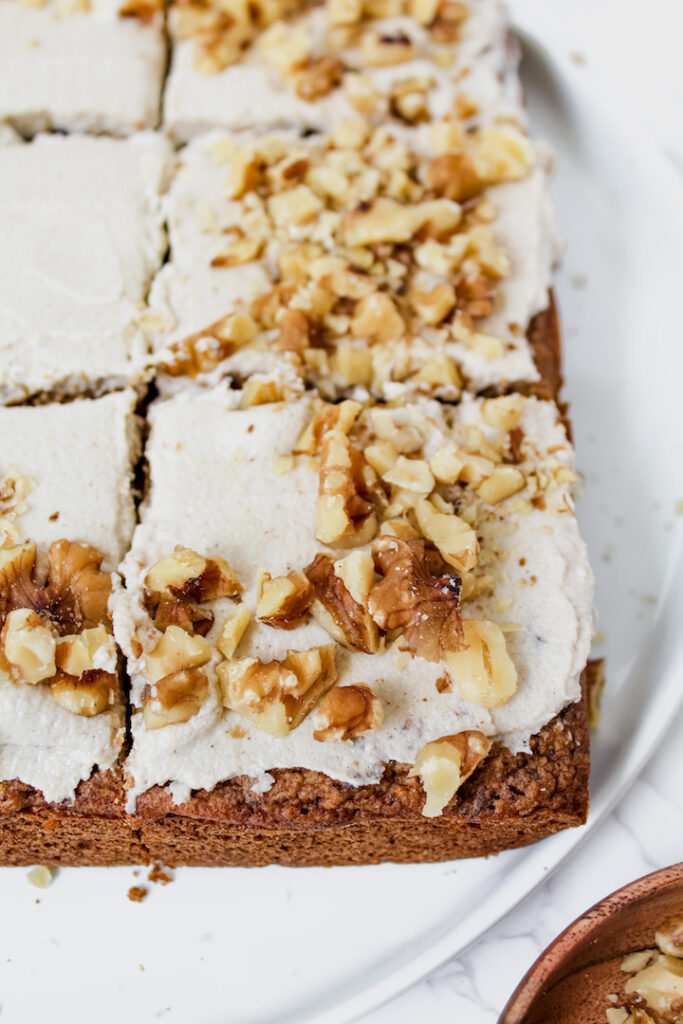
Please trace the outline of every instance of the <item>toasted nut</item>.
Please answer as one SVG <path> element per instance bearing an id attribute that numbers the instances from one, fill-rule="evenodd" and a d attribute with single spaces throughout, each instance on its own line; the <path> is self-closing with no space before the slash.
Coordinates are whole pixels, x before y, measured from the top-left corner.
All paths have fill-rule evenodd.
<path id="1" fill-rule="evenodd" d="M 481 129 L 470 138 L 469 145 L 470 154 L 479 176 L 487 183 L 491 184 L 520 179 L 528 173 L 534 161 L 534 152 L 531 143 L 519 130 L 509 125 L 491 125 Z"/>
<path id="2" fill-rule="evenodd" d="M 242 389 L 240 404 L 240 409 L 244 410 L 258 405 L 269 404 L 282 401 L 285 396 L 285 390 L 281 382 L 273 379 L 263 378 L 255 375 L 247 380 Z"/>
<path id="3" fill-rule="evenodd" d="M 436 480 L 443 483 L 453 483 L 457 481 L 465 463 L 466 455 L 454 442 L 448 441 L 434 453 L 429 462 L 429 466 Z"/>
<path id="4" fill-rule="evenodd" d="M 299 185 L 294 188 L 269 198 L 268 203 L 269 212 L 277 226 L 282 227 L 305 224 L 311 221 L 323 211 L 323 203 L 307 185 Z"/>
<path id="5" fill-rule="evenodd" d="M 298 308 L 282 309 L 277 318 L 279 333 L 272 343 L 272 347 L 278 351 L 300 352 L 309 347 L 319 332 L 319 325 L 313 316 Z"/>
<path id="6" fill-rule="evenodd" d="M 436 157 L 429 166 L 427 172 L 427 186 L 439 195 L 450 200 L 460 202 L 466 202 L 476 197 L 483 191 L 485 184 L 478 174 L 476 166 L 473 160 L 463 152 L 449 152 Z"/>
<path id="7" fill-rule="evenodd" d="M 329 24 L 334 26 L 347 25 L 353 25 L 361 20 L 363 13 L 363 4 L 362 0 L 329 0 L 326 11 Z"/>
<path id="8" fill-rule="evenodd" d="M 261 579 L 256 613 L 258 619 L 268 625 L 283 629 L 292 629 L 302 624 L 308 616 L 309 607 L 313 597 L 313 589 L 305 574 L 297 570 L 291 570 L 288 575 L 272 578 L 269 573 L 264 573 Z"/>
<path id="9" fill-rule="evenodd" d="M 356 347 L 347 341 L 338 346 L 334 356 L 334 370 L 339 374 L 346 384 L 367 387 L 371 386 L 373 371 L 372 354 L 368 349 Z"/>
<path id="10" fill-rule="evenodd" d="M 316 621 L 341 645 L 371 654 L 379 649 L 379 636 L 377 627 L 367 609 L 367 600 L 374 577 L 372 560 L 367 564 L 365 552 L 354 552 L 351 556 L 334 563 L 330 556 L 319 553 L 305 571 L 314 591 L 314 597 L 311 610 Z"/>
<path id="11" fill-rule="evenodd" d="M 368 601 L 369 612 L 382 630 L 403 629 L 402 648 L 429 661 L 439 661 L 447 652 L 459 650 L 463 642 L 463 633 L 459 605 L 460 578 L 453 574 L 433 574 L 427 562 L 427 552 L 423 541 L 405 540 L 389 535 L 383 535 L 374 540 L 372 553 L 376 571 L 384 577 L 372 587 Z"/>
<path id="12" fill-rule="evenodd" d="M 262 57 L 271 64 L 284 76 L 291 74 L 296 68 L 304 64 L 309 55 L 311 44 L 309 34 L 302 29 L 291 27 L 282 21 L 277 21 L 261 34 L 257 43 L 259 51 Z"/>
<path id="13" fill-rule="evenodd" d="M 420 777 L 426 797 L 422 812 L 425 817 L 437 817 L 441 814 L 456 792 L 489 753 L 492 741 L 479 731 L 469 730 L 428 743 L 419 753 L 414 766 L 409 773 L 411 777 Z"/>
<path id="14" fill-rule="evenodd" d="M 320 403 L 313 418 L 302 433 L 297 442 L 295 452 L 313 455 L 319 451 L 321 439 L 328 430 L 337 429 L 346 434 L 350 432 L 362 407 L 360 403 L 350 400 L 345 400 L 338 404 Z"/>
<path id="15" fill-rule="evenodd" d="M 402 337 L 405 331 L 405 322 L 391 299 L 386 293 L 376 292 L 365 296 L 359 301 L 351 325 L 352 333 L 357 337 L 366 337 L 371 344 L 391 341 Z"/>
<path id="16" fill-rule="evenodd" d="M 683 960 L 665 954 L 628 980 L 624 988 L 627 994 L 636 993 L 644 999 L 647 1008 L 655 1013 L 670 1016 L 673 1004 L 680 1006 L 683 999 Z"/>
<path id="17" fill-rule="evenodd" d="M 208 679 L 206 673 L 197 667 L 177 670 L 157 680 L 152 693 L 145 700 L 142 712 L 144 724 L 147 729 L 152 730 L 187 721 L 198 713 L 208 693 Z"/>
<path id="18" fill-rule="evenodd" d="M 234 572 L 224 558 L 206 558 L 191 549 L 178 547 L 172 555 L 157 562 L 149 569 L 145 579 L 145 585 L 149 595 L 162 594 L 203 602 L 225 597 L 235 597 L 242 593 L 242 588 Z"/>
<path id="19" fill-rule="evenodd" d="M 526 478 L 520 470 L 511 466 L 500 466 L 495 468 L 488 478 L 478 486 L 477 491 L 484 501 L 490 504 L 496 504 L 523 490 L 526 485 Z"/>
<path id="20" fill-rule="evenodd" d="M 399 457 L 398 450 L 392 442 L 388 440 L 379 440 L 365 447 L 364 454 L 367 461 L 379 476 L 383 476 L 395 467 Z"/>
<path id="21" fill-rule="evenodd" d="M 388 472 L 383 473 L 383 478 L 386 482 L 398 487 L 421 494 L 427 495 L 434 489 L 435 481 L 427 463 L 423 459 L 407 458 L 400 454 L 395 464 Z"/>
<path id="22" fill-rule="evenodd" d="M 409 298 L 414 308 L 427 325 L 435 325 L 444 320 L 453 309 L 456 303 L 456 296 L 453 287 L 447 284 L 441 284 L 436 286 L 429 292 L 411 291 Z"/>
<path id="23" fill-rule="evenodd" d="M 661 951 L 669 956 L 683 958 L 683 914 L 679 914 L 666 920 L 655 933 L 655 940 Z"/>
<path id="24" fill-rule="evenodd" d="M 89 545 L 61 540 L 53 543 L 48 552 L 48 585 L 45 589 L 52 619 L 71 632 L 95 626 L 108 619 L 108 602 L 111 592 L 112 581 L 111 574 L 99 571 L 104 555 Z"/>
<path id="25" fill-rule="evenodd" d="M 51 885 L 54 877 L 54 873 L 53 869 L 45 865 L 35 865 L 27 874 L 28 883 L 37 888 L 45 889 Z"/>
<path id="26" fill-rule="evenodd" d="M 500 397 L 485 399 L 481 405 L 482 418 L 490 425 L 509 432 L 518 426 L 527 401 L 522 395 L 509 395 Z"/>
<path id="27" fill-rule="evenodd" d="M 421 25 L 426 26 L 430 25 L 436 17 L 441 0 L 410 0 L 409 7 L 409 12 Z"/>
<path id="28" fill-rule="evenodd" d="M 211 659 L 211 648 L 207 640 L 200 636 L 190 636 L 183 629 L 172 625 L 167 628 L 151 652 L 146 655 L 143 674 L 149 683 L 155 683 L 164 677 L 182 670 L 202 666 Z"/>
<path id="29" fill-rule="evenodd" d="M 111 673 L 115 672 L 117 656 L 114 639 L 104 626 L 100 626 L 84 630 L 79 634 L 68 635 L 58 639 L 56 647 L 56 667 L 62 672 L 71 676 L 80 677 L 85 673 L 96 669 Z"/>
<path id="30" fill-rule="evenodd" d="M 352 740 L 365 733 L 379 728 L 383 720 L 383 710 L 379 698 L 364 684 L 352 684 L 344 686 L 337 686 L 330 690 L 323 699 L 317 712 L 313 736 L 315 740 L 323 742 Z"/>
<path id="31" fill-rule="evenodd" d="M 237 235 L 231 241 L 227 242 L 223 249 L 211 259 L 210 266 L 215 269 L 224 269 L 242 265 L 257 259 L 260 254 L 263 244 L 261 239 L 257 237 L 244 237 Z"/>
<path id="32" fill-rule="evenodd" d="M 352 246 L 364 246 L 387 242 L 400 243 L 410 241 L 423 230 L 435 237 L 448 237 L 456 230 L 461 218 L 461 210 L 457 204 L 442 199 L 428 200 L 410 205 L 401 204 L 391 199 L 380 197 L 369 205 L 365 204 L 351 213 L 344 223 L 343 230 L 346 244 Z"/>
<path id="33" fill-rule="evenodd" d="M 314 102 L 327 95 L 339 86 L 342 82 L 345 70 L 345 64 L 339 58 L 331 55 L 324 55 L 310 61 L 297 77 L 296 92 L 299 97 L 308 102 Z"/>
<path id="34" fill-rule="evenodd" d="M 331 429 L 324 434 L 320 443 L 320 465 L 318 511 L 316 536 L 323 544 L 342 543 L 360 546 L 375 535 L 377 527 L 377 519 L 370 495 L 377 492 L 378 487 L 376 475 L 359 450 L 352 446 L 343 430 Z"/>
<path id="35" fill-rule="evenodd" d="M 115 675 L 96 669 L 84 672 L 79 678 L 59 672 L 50 683 L 50 694 L 59 706 L 73 714 L 85 717 L 93 717 L 107 710 L 114 704 L 118 690 L 118 681 Z"/>
<path id="36" fill-rule="evenodd" d="M 248 149 L 236 147 L 231 155 L 226 183 L 226 193 L 229 198 L 238 199 L 257 188 L 261 180 L 261 176 L 258 163 L 253 152 Z"/>
<path id="37" fill-rule="evenodd" d="M 472 570 L 477 564 L 479 549 L 479 543 L 476 533 L 469 524 L 456 515 L 438 512 L 431 501 L 424 499 L 415 506 L 415 514 L 420 529 L 424 537 L 436 546 L 445 562 L 461 572 Z"/>
<path id="38" fill-rule="evenodd" d="M 365 67 L 378 67 L 396 65 L 413 59 L 415 51 L 414 45 L 409 37 L 403 33 L 389 34 L 382 34 L 370 28 L 364 34 L 361 41 L 361 61 Z"/>
<path id="39" fill-rule="evenodd" d="M 444 353 L 440 353 L 424 362 L 419 371 L 412 376 L 411 380 L 428 384 L 437 387 L 445 387 L 459 391 L 462 386 L 462 379 L 455 363 Z"/>
<path id="40" fill-rule="evenodd" d="M 492 709 L 507 703 L 517 690 L 517 671 L 507 651 L 504 634 L 498 625 L 487 620 L 467 619 L 463 623 L 465 647 L 446 653 L 445 657 L 450 676 L 464 698 L 476 706 Z"/>
<path id="41" fill-rule="evenodd" d="M 300 724 L 322 696 L 336 681 L 337 673 L 334 661 L 334 644 L 305 651 L 291 651 L 284 660 L 265 663 L 253 658 L 226 661 L 218 666 L 217 673 L 223 692 L 223 702 L 227 708 L 238 711 L 262 730 L 276 736 L 283 737 Z"/>
<path id="42" fill-rule="evenodd" d="M 222 655 L 228 659 L 233 657 L 241 639 L 250 621 L 250 612 L 247 606 L 243 604 L 239 604 L 232 613 L 225 620 L 221 634 L 216 643 L 217 648 Z"/>
<path id="43" fill-rule="evenodd" d="M 57 634 L 52 624 L 30 609 L 22 608 L 11 611 L 7 616 L 0 638 L 6 659 L 12 670 L 12 675 L 21 682 L 35 684 L 52 677 L 56 671 L 56 663 L 55 659 Z"/>

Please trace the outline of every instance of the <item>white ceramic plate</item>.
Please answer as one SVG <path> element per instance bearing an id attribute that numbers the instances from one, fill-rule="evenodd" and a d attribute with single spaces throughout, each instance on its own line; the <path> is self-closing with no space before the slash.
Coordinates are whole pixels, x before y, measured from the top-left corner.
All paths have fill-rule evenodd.
<path id="1" fill-rule="evenodd" d="M 340 1024 L 382 1002 L 473 941 L 539 883 L 587 834 L 585 828 L 491 860 L 429 866 L 299 870 L 184 869 L 166 889 L 156 885 L 143 905 L 127 901 L 127 888 L 139 880 L 130 869 L 64 869 L 46 893 L 28 886 L 23 868 L 0 870 L 0 1009 L 4 1024 L 38 1021 L 113 1024 L 155 1021 L 207 1024 L 290 1024 L 311 1021 Z M 547 0 L 518 3 L 531 37 L 525 77 L 535 132 L 550 139 L 559 151 L 556 199 L 569 248 L 558 288 L 564 323 L 567 374 L 580 464 L 587 479 L 580 514 L 598 577 L 598 602 L 610 670 L 604 725 L 595 744 L 591 825 L 604 815 L 642 766 L 681 700 L 683 595 L 681 518 L 675 516 L 675 504 L 683 496 L 680 395 L 683 359 L 677 303 L 682 286 L 677 262 L 683 230 L 682 198 L 675 177 L 621 121 L 623 111 L 571 85 L 538 41 Z"/>

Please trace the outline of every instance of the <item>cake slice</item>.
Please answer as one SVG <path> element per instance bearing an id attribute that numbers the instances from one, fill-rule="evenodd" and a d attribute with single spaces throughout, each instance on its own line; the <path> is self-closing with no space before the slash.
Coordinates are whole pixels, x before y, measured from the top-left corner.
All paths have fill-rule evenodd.
<path id="1" fill-rule="evenodd" d="M 169 153 L 165 139 L 148 132 L 127 140 L 73 136 L 41 135 L 30 143 L 0 144 L 0 402 L 17 402 L 32 396 L 62 396 L 85 392 L 93 394 L 139 380 L 145 364 L 146 342 L 139 320 L 151 280 L 161 263 L 166 244 L 159 201 Z M 4 0 L 2 6 L 14 6 L 14 0 Z"/>
<path id="2" fill-rule="evenodd" d="M 485 854 L 531 841 L 584 819 L 587 801 L 588 748 L 581 682 L 592 634 L 592 578 L 573 512 L 573 454 L 555 404 L 515 395 L 445 407 L 436 402 L 364 408 L 351 400 L 332 406 L 311 395 L 285 403 L 263 404 L 257 388 L 185 392 L 151 407 L 148 447 L 150 491 L 122 569 L 126 587 L 114 597 L 115 634 L 128 662 L 132 688 L 132 748 L 126 764 L 130 800 L 147 852 L 170 863 L 347 863 L 383 860 L 426 860 Z"/>
<path id="3" fill-rule="evenodd" d="M 338 0 L 320 6 L 297 0 L 279 0 L 256 9 L 239 0 L 227 3 L 172 0 L 168 22 L 173 45 L 172 62 L 164 101 L 164 123 L 180 141 L 214 126 L 236 129 L 308 128 L 322 131 L 360 113 L 378 123 L 413 124 L 449 114 L 455 102 L 472 120 L 504 119 L 524 123 L 517 69 L 517 47 L 509 32 L 505 7 L 497 0 L 429 0 L 425 2 Z"/>
<path id="4" fill-rule="evenodd" d="M 0 121 L 7 121 L 27 136 L 51 129 L 122 134 L 156 126 L 159 117 L 165 61 L 165 45 L 161 4 L 153 0 L 44 0 L 38 4 L 20 0 L 4 0 L 0 5 Z"/>
<path id="5" fill-rule="evenodd" d="M 543 379 L 528 332 L 533 317 L 546 310 L 552 271 L 559 247 L 547 185 L 547 153 L 510 125 L 469 130 L 456 116 L 434 126 L 374 128 L 360 118 L 334 131 L 300 139 L 296 134 L 240 135 L 215 132 L 196 138 L 182 153 L 166 201 L 171 247 L 170 258 L 155 280 L 150 299 L 154 343 L 164 374 L 210 381 L 223 373 L 243 380 L 255 371 L 298 374 L 330 399 L 346 395 L 386 398 L 422 393 L 455 400 L 461 392 L 535 385 Z"/>
<path id="6" fill-rule="evenodd" d="M 127 548 L 135 521 L 131 489 L 132 464 L 140 451 L 134 392 L 128 391 L 97 399 L 33 408 L 0 408 L 0 683 L 0 863 L 121 862 L 131 860 L 131 828 L 124 816 L 123 786 L 118 761 L 125 735 L 125 704 L 108 603 L 118 580 L 114 570 Z"/>

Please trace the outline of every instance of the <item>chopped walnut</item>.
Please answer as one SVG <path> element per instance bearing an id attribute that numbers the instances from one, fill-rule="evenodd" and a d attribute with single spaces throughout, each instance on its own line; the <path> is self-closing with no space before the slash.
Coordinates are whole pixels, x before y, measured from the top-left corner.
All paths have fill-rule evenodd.
<path id="1" fill-rule="evenodd" d="M 120 18 L 134 18 L 143 23 L 152 23 L 161 13 L 163 8 L 160 0 L 126 0 L 119 9 L 118 13 Z"/>
<path id="2" fill-rule="evenodd" d="M 170 346 L 171 357 L 162 364 L 162 370 L 172 376 L 187 376 L 194 378 L 200 374 L 210 372 L 238 349 L 252 341 L 258 330 L 257 324 L 251 316 L 245 313 L 233 313 L 221 318 L 203 329 L 175 343 Z"/>
<path id="3" fill-rule="evenodd" d="M 344 431 L 335 428 L 326 432 L 320 442 L 319 496 L 316 537 L 323 543 L 352 546 L 360 546 L 372 538 L 377 531 L 377 517 L 375 511 L 375 501 L 380 500 L 382 494 L 376 475 L 359 450 L 352 445 Z"/>
<path id="4" fill-rule="evenodd" d="M 370 559 L 369 578 L 366 566 L 356 558 L 354 566 L 344 566 L 345 559 L 335 563 L 329 555 L 319 553 L 310 565 L 304 570 L 313 588 L 314 598 L 311 610 L 315 618 L 332 637 L 344 646 L 371 654 L 379 649 L 379 636 L 377 627 L 367 609 L 367 601 L 374 576 L 373 566 Z M 369 557 L 366 552 L 354 552 L 350 559 L 355 555 Z"/>
<path id="5" fill-rule="evenodd" d="M 73 714 L 85 717 L 91 717 L 101 714 L 113 705 L 118 693 L 118 681 L 115 675 L 98 669 L 92 669 L 84 672 L 78 677 L 59 671 L 50 682 L 50 694 L 59 706 Z"/>
<path id="6" fill-rule="evenodd" d="M 319 325 L 312 315 L 299 309 L 293 308 L 282 310 L 278 318 L 279 332 L 272 344 L 274 349 L 278 351 L 300 352 L 314 343 L 319 331 Z"/>
<path id="7" fill-rule="evenodd" d="M 526 485 L 526 478 L 520 470 L 512 466 L 500 466 L 495 468 L 491 474 L 478 487 L 478 493 L 488 504 L 497 504 L 524 489 Z"/>
<path id="8" fill-rule="evenodd" d="M 334 661 L 334 644 L 305 651 L 292 651 L 282 660 L 265 663 L 253 658 L 222 662 L 216 670 L 222 687 L 224 706 L 239 712 L 254 723 L 261 730 L 280 737 L 285 736 L 300 724 L 322 696 L 336 681 L 337 673 Z"/>
<path id="9" fill-rule="evenodd" d="M 229 659 L 233 657 L 250 621 L 251 615 L 248 607 L 243 604 L 239 604 L 232 613 L 226 618 L 220 635 L 216 643 L 217 649 L 224 657 Z"/>
<path id="10" fill-rule="evenodd" d="M 485 184 L 478 175 L 476 166 L 473 160 L 463 152 L 452 152 L 440 155 L 433 159 L 427 170 L 427 184 L 437 195 L 450 200 L 460 202 L 466 202 L 476 197 L 483 191 Z"/>
<path id="11" fill-rule="evenodd" d="M 414 508 L 418 525 L 424 537 L 435 545 L 445 562 L 462 573 L 473 569 L 477 564 L 479 549 L 479 543 L 476 533 L 469 524 L 455 514 L 439 512 L 431 501 L 424 499 Z"/>
<path id="12" fill-rule="evenodd" d="M 149 683 L 153 683 L 180 670 L 199 667 L 207 663 L 211 657 L 211 648 L 207 640 L 200 636 L 191 636 L 180 627 L 171 625 L 164 632 L 152 650 L 146 654 L 143 674 Z"/>
<path id="13" fill-rule="evenodd" d="M 111 574 L 99 571 L 103 555 L 91 546 L 60 540 L 51 545 L 48 554 L 48 576 L 45 586 L 36 585 L 33 578 L 36 550 L 34 545 L 29 543 L 0 550 L 0 622 L 14 609 L 29 609 L 50 620 L 60 635 L 78 632 L 84 628 L 94 627 L 108 619 L 107 605 L 111 591 Z"/>
<path id="14" fill-rule="evenodd" d="M 441 814 L 458 789 L 488 755 L 492 741 L 479 731 L 469 730 L 428 743 L 422 748 L 410 773 L 414 777 L 420 777 L 426 797 L 422 812 L 425 817 L 437 817 Z"/>
<path id="15" fill-rule="evenodd" d="M 353 684 L 344 686 L 337 686 L 330 690 L 323 699 L 317 712 L 313 736 L 315 740 L 323 742 L 352 740 L 365 733 L 379 728 L 383 720 L 383 709 L 380 701 L 368 686 L 361 684 Z"/>
<path id="16" fill-rule="evenodd" d="M 36 684 L 52 677 L 56 671 L 56 648 L 57 634 L 49 618 L 40 615 L 28 608 L 21 608 L 11 611 L 7 616 L 0 637 L 0 646 L 9 665 L 14 678 L 18 681 L 30 684 Z"/>
<path id="17" fill-rule="evenodd" d="M 398 32 L 394 34 L 382 33 L 370 28 L 364 34 L 361 41 L 361 61 L 365 67 L 376 67 L 391 66 L 412 60 L 415 53 L 415 48 L 411 39 L 404 33 Z"/>
<path id="18" fill-rule="evenodd" d="M 313 595 L 313 589 L 305 574 L 297 570 L 291 570 L 287 575 L 273 578 L 268 573 L 264 573 L 260 581 L 256 615 L 259 620 L 270 626 L 288 630 L 296 628 L 306 620 Z"/>
<path id="19" fill-rule="evenodd" d="M 243 590 L 235 574 L 227 562 L 221 558 L 207 558 L 188 548 L 177 547 L 173 554 L 152 565 L 145 577 L 145 607 L 152 617 L 155 626 L 162 631 L 169 626 L 178 626 L 190 633 L 206 635 L 213 624 L 213 612 L 199 607 L 201 603 L 224 597 L 238 597 Z"/>
<path id="20" fill-rule="evenodd" d="M 334 429 L 342 431 L 344 434 L 348 434 L 353 426 L 362 408 L 360 403 L 350 400 L 346 400 L 337 404 L 321 403 L 312 420 L 304 430 L 297 443 L 295 452 L 313 455 L 319 451 L 321 439 L 327 431 Z"/>
<path id="21" fill-rule="evenodd" d="M 464 632 L 464 643 L 459 650 L 452 650 L 446 654 L 446 662 L 450 676 L 464 698 L 474 705 L 492 710 L 508 702 L 517 690 L 517 671 L 507 651 L 504 633 L 498 625 L 487 620 L 467 619 L 462 624 Z"/>
<path id="22" fill-rule="evenodd" d="M 370 344 L 387 342 L 402 337 L 405 331 L 405 324 L 403 319 L 390 296 L 381 292 L 375 292 L 362 298 L 357 305 L 354 316 L 351 322 L 351 331 L 357 337 L 366 337 Z"/>
<path id="23" fill-rule="evenodd" d="M 311 59 L 297 77 L 296 84 L 296 93 L 302 99 L 308 102 L 314 102 L 329 94 L 341 84 L 345 70 L 345 65 L 338 57 L 326 55 L 317 58 Z"/>
<path id="24" fill-rule="evenodd" d="M 423 542 L 384 535 L 377 538 L 373 544 L 373 557 L 376 571 L 384 578 L 374 585 L 369 594 L 369 610 L 379 627 L 384 630 L 403 629 L 402 647 L 413 654 L 431 661 L 438 661 L 449 652 L 459 651 L 463 645 L 463 628 L 459 609 L 460 577 L 452 573 L 434 574 L 429 565 L 427 548 Z"/>
<path id="25" fill-rule="evenodd" d="M 660 950 L 666 955 L 683 959 L 683 914 L 678 914 L 665 921 L 657 930 L 655 934 L 655 939 Z"/>
<path id="26" fill-rule="evenodd" d="M 70 676 L 81 677 L 84 673 L 97 669 L 113 670 L 116 665 L 117 654 L 114 639 L 103 624 L 96 627 L 84 630 L 80 633 L 62 637 L 57 641 L 55 658 L 57 669 Z"/>
<path id="27" fill-rule="evenodd" d="M 380 197 L 371 202 L 363 204 L 349 214 L 345 222 L 343 232 L 346 243 L 351 246 L 373 245 L 386 242 L 401 243 L 410 241 L 422 232 L 437 238 L 449 237 L 456 229 L 461 219 L 460 206 L 445 199 L 427 200 L 409 205 L 399 203 L 391 199 Z"/>
<path id="28" fill-rule="evenodd" d="M 198 713 L 208 693 L 208 679 L 206 673 L 196 666 L 177 670 L 157 680 L 144 701 L 142 713 L 145 727 L 152 730 L 187 721 Z"/>

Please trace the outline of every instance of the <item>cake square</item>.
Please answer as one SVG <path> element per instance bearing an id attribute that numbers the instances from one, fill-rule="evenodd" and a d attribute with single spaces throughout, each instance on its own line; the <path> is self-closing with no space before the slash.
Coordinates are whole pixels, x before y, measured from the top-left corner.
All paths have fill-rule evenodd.
<path id="1" fill-rule="evenodd" d="M 160 265 L 166 244 L 159 201 L 170 151 L 166 140 L 150 132 L 124 140 L 78 136 L 41 135 L 31 142 L 0 145 L 0 219 L 4 225 L 0 242 L 0 400 L 13 403 L 34 395 L 68 395 L 86 391 L 92 394 L 137 380 L 143 371 L 147 347 L 140 320 L 151 279 Z"/>
<path id="2" fill-rule="evenodd" d="M 169 28 L 174 47 L 164 103 L 164 123 L 177 139 L 185 141 L 198 132 L 214 127 L 257 130 L 284 128 L 324 130 L 360 113 L 378 123 L 414 123 L 447 115 L 456 100 L 473 119 L 525 121 L 517 73 L 518 50 L 509 30 L 504 6 L 497 0 L 461 2 L 392 3 L 335 2 L 319 6 L 285 0 L 255 12 L 239 0 L 230 5 L 174 0 L 169 9 Z"/>
<path id="3" fill-rule="evenodd" d="M 456 117 L 438 124 L 404 129 L 374 128 L 359 118 L 334 132 L 300 138 L 294 133 L 251 135 L 214 132 L 195 138 L 182 152 L 166 201 L 171 256 L 155 280 L 150 297 L 159 361 L 167 374 L 213 379 L 217 372 L 243 379 L 256 370 L 298 374 L 328 397 L 372 395 L 390 400 L 401 394 L 426 393 L 453 401 L 463 391 L 536 384 L 541 376 L 528 330 L 534 317 L 548 307 L 548 292 L 559 245 L 547 183 L 548 153 L 510 125 L 469 129 Z"/>
<path id="4" fill-rule="evenodd" d="M 4 863 L 52 862 L 74 851 L 74 835 L 83 844 L 79 854 L 101 864 L 111 854 L 130 860 L 130 826 L 124 821 L 122 781 L 117 763 L 125 735 L 125 704 L 108 604 L 118 580 L 114 570 L 128 545 L 136 521 L 131 488 L 132 470 L 140 449 L 134 392 L 130 390 L 98 398 L 37 407 L 0 408 L 0 435 L 3 439 L 0 484 L 0 779 L 3 827 L 0 844 Z M 79 820 L 81 815 L 91 815 L 90 825 Z"/>
<path id="5" fill-rule="evenodd" d="M 0 7 L 0 121 L 7 121 L 27 136 L 51 129 L 116 134 L 125 134 L 157 126 L 165 64 L 165 44 L 161 6 L 151 0 L 50 0 L 37 4 L 16 0 L 2 0 Z"/>
<path id="6" fill-rule="evenodd" d="M 263 396 L 248 386 L 243 393 L 228 390 L 186 391 L 150 409 L 150 491 L 122 569 L 126 588 L 114 597 L 115 634 L 129 664 L 133 746 L 127 762 L 130 806 L 141 818 L 148 848 L 178 862 L 188 852 L 181 842 L 174 857 L 167 838 L 189 831 L 225 843 L 223 863 L 240 862 L 227 832 L 251 850 L 248 826 L 307 829 L 298 811 L 302 789 L 320 807 L 309 827 L 349 824 L 329 810 L 348 801 L 362 819 L 399 815 L 390 828 L 406 834 L 407 822 L 446 825 L 459 806 L 456 790 L 479 765 L 494 775 L 507 763 L 511 773 L 534 770 L 532 750 L 564 726 L 557 717 L 579 700 L 592 629 L 592 579 L 572 508 L 573 454 L 555 405 L 532 398 L 467 399 L 451 409 L 429 401 L 406 406 L 364 409 L 352 401 L 330 406 L 311 395 L 284 403 L 251 405 Z M 585 800 L 585 762 L 566 806 L 538 820 L 545 832 L 582 819 L 576 808 Z M 439 771 L 451 758 L 453 788 L 441 787 Z M 455 856 L 462 847 L 443 841 L 440 855 Z M 411 859 L 409 846 L 394 851 L 395 859 Z M 576 704 L 577 729 L 586 714 Z M 294 804 L 280 803 L 289 788 Z"/>

